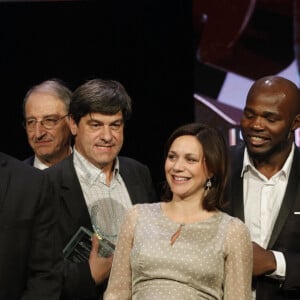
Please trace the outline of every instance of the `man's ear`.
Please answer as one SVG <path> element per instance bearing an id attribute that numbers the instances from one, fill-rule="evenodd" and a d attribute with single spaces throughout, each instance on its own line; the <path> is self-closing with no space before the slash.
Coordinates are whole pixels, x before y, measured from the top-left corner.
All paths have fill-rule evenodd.
<path id="1" fill-rule="evenodd" d="M 300 127 L 300 114 L 297 114 L 295 117 L 292 128 L 291 129 L 291 130 L 293 133 L 296 129 Z"/>
<path id="2" fill-rule="evenodd" d="M 78 127 L 76 123 L 72 117 L 71 115 L 69 118 L 69 126 L 73 136 L 76 136 L 77 135 Z"/>

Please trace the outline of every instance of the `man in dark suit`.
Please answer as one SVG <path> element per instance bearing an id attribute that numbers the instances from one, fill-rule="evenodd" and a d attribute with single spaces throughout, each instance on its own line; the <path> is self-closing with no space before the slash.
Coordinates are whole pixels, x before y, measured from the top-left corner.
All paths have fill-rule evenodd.
<path id="1" fill-rule="evenodd" d="M 66 246 L 81 225 L 91 231 L 100 231 L 114 244 L 125 213 L 134 203 L 155 202 L 157 198 L 148 167 L 132 158 L 118 156 L 123 144 L 124 134 L 124 126 L 131 113 L 131 100 L 124 88 L 118 81 L 95 79 L 88 81 L 80 86 L 74 91 L 69 111 L 70 117 L 70 126 L 74 139 L 73 154 L 54 166 L 47 169 L 55 185 L 60 199 L 58 211 L 59 223 L 59 239 L 62 248 Z M 112 255 L 105 257 L 98 255 L 98 238 L 93 238 L 91 251 L 87 262 L 76 263 L 65 260 L 64 269 L 64 279 L 62 299 L 102 299 L 112 262 Z"/>
<path id="2" fill-rule="evenodd" d="M 7 300 L 31 299 L 58 300 L 60 296 L 62 280 L 61 268 L 62 256 L 55 246 L 56 233 L 57 225 L 55 221 L 53 191 L 50 187 L 46 174 L 39 170 L 33 168 L 3 153 L 0 153 L 0 266 L 0 299 Z"/>
<path id="3" fill-rule="evenodd" d="M 297 86 L 287 79 L 277 76 L 267 76 L 256 81 L 249 90 L 241 122 L 241 127 L 244 143 L 230 149 L 231 161 L 231 174 L 226 197 L 229 201 L 228 212 L 244 221 L 249 228 L 253 242 L 253 299 L 262 300 L 275 300 L 300 299 L 300 180 L 300 152 L 295 143 L 295 131 L 300 125 L 300 95 Z"/>

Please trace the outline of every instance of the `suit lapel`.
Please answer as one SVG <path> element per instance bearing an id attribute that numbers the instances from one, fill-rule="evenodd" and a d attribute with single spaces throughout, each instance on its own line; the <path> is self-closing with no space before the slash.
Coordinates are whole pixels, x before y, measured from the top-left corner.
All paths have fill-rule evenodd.
<path id="1" fill-rule="evenodd" d="M 88 210 L 82 191 L 73 163 L 73 154 L 66 160 L 66 164 L 64 164 L 62 171 L 62 176 L 60 189 L 62 190 L 60 192 L 62 204 L 66 206 L 67 210 L 76 224 L 76 226 L 82 225 L 87 227 L 87 228 L 91 229 L 91 223 L 89 214 Z"/>
<path id="2" fill-rule="evenodd" d="M 299 185 L 300 169 L 300 156 L 299 149 L 296 148 L 288 183 L 281 207 L 273 229 L 268 246 L 269 249 L 271 249 L 276 241 L 284 225 L 293 206 L 295 199 L 298 199 L 300 197 L 298 189 Z"/>
<path id="3" fill-rule="evenodd" d="M 244 212 L 243 193 L 243 181 L 240 175 L 241 174 L 240 172 L 236 172 L 232 177 L 234 180 L 232 188 L 232 194 L 233 211 L 233 215 L 244 221 Z"/>
<path id="4" fill-rule="evenodd" d="M 241 176 L 243 161 L 244 147 L 238 147 L 237 146 L 236 151 L 232 152 L 231 155 L 232 162 L 231 165 L 232 171 L 231 169 L 230 186 L 231 190 L 229 194 L 231 198 L 232 199 L 228 199 L 232 202 L 232 215 L 244 221 L 244 212 L 243 189 L 243 180 Z"/>
<path id="5" fill-rule="evenodd" d="M 136 190 L 137 187 L 138 189 L 136 182 L 134 182 L 134 179 L 127 165 L 126 160 L 125 160 L 121 157 L 119 157 L 119 171 L 122 178 L 126 186 L 128 193 L 133 204 L 134 204 L 134 199 L 137 199 Z"/>

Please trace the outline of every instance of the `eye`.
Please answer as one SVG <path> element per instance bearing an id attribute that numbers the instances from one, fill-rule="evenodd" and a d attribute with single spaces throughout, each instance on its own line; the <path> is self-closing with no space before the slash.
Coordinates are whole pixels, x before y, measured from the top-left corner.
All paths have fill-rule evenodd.
<path id="1" fill-rule="evenodd" d="M 247 111 L 244 111 L 243 114 L 244 118 L 249 119 L 250 119 L 254 117 L 254 114 Z"/>
<path id="2" fill-rule="evenodd" d="M 101 126 L 102 125 L 96 122 L 93 122 L 89 124 L 91 128 L 96 129 L 100 128 Z"/>
<path id="3" fill-rule="evenodd" d="M 188 163 L 192 164 L 193 163 L 197 163 L 199 160 L 193 157 L 187 157 L 186 159 Z"/>
<path id="4" fill-rule="evenodd" d="M 87 121 L 87 125 L 92 128 L 99 128 L 100 126 L 104 126 L 103 125 L 102 123 L 92 119 Z"/>
<path id="5" fill-rule="evenodd" d="M 265 118 L 269 123 L 273 123 L 279 121 L 280 121 L 280 117 L 278 115 L 274 114 L 269 114 L 265 116 Z"/>
<path id="6" fill-rule="evenodd" d="M 167 155 L 167 159 L 172 161 L 175 160 L 176 157 L 175 154 L 170 153 Z"/>
<path id="7" fill-rule="evenodd" d="M 34 119 L 29 119 L 27 120 L 26 121 L 26 126 L 30 127 L 35 125 L 37 121 Z"/>
<path id="8" fill-rule="evenodd" d="M 197 160 L 193 158 L 188 158 L 187 161 L 190 162 L 197 162 Z"/>
<path id="9" fill-rule="evenodd" d="M 118 120 L 118 121 L 111 123 L 109 126 L 111 130 L 119 130 L 123 124 L 123 120 Z"/>
<path id="10" fill-rule="evenodd" d="M 52 126 L 56 125 L 56 124 L 58 120 L 57 118 L 52 118 L 48 117 L 50 118 L 46 118 L 41 122 L 47 126 Z"/>
<path id="11" fill-rule="evenodd" d="M 111 124 L 110 127 L 112 130 L 119 130 L 121 126 L 121 123 L 113 123 L 115 124 Z"/>

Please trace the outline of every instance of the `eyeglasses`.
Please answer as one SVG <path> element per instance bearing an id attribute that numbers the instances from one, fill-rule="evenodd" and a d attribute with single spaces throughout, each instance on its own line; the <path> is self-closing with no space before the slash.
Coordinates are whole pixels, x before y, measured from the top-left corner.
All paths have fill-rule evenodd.
<path id="1" fill-rule="evenodd" d="M 67 113 L 65 116 L 59 117 L 52 116 L 46 117 L 39 121 L 33 118 L 26 119 L 23 125 L 28 131 L 32 131 L 35 130 L 37 122 L 38 123 L 39 123 L 46 129 L 51 129 L 55 127 L 59 121 L 69 115 Z"/>

